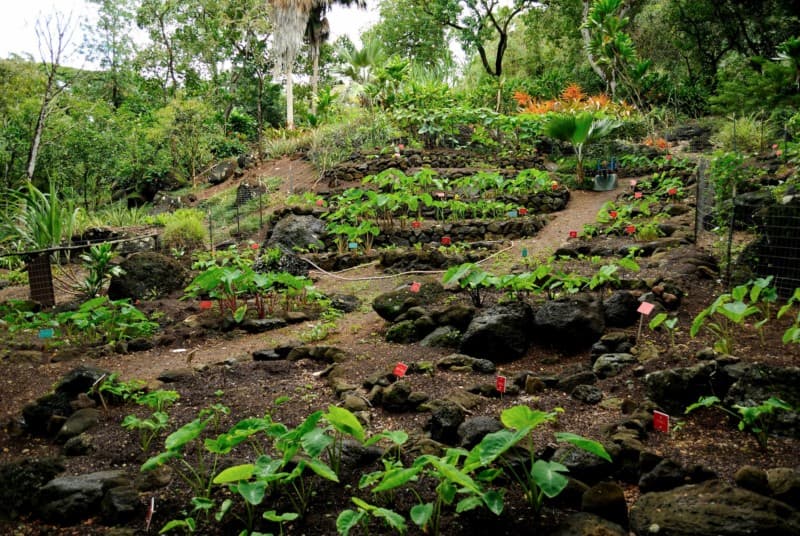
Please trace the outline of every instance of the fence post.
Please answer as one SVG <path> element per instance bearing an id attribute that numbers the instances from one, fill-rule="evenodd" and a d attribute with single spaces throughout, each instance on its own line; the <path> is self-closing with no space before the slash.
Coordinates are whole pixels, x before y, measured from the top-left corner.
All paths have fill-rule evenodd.
<path id="1" fill-rule="evenodd" d="M 211 208 L 209 208 L 207 213 L 208 215 L 208 224 L 209 234 L 210 246 L 210 250 L 213 254 L 214 250 L 213 228 Z"/>

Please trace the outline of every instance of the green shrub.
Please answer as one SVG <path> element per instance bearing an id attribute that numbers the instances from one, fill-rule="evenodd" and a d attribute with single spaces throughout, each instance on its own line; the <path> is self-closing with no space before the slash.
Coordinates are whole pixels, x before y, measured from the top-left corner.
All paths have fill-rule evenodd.
<path id="1" fill-rule="evenodd" d="M 772 129 L 768 122 L 752 114 L 751 115 L 738 117 L 734 116 L 724 123 L 716 134 L 711 138 L 711 142 L 718 148 L 728 151 L 736 151 L 750 153 L 762 151 L 767 141 L 773 137 Z"/>
<path id="2" fill-rule="evenodd" d="M 308 156 L 318 170 L 323 171 L 344 160 L 353 153 L 362 149 L 387 146 L 397 134 L 384 114 L 372 116 L 365 114 L 359 114 L 336 123 L 323 126 L 314 131 L 308 152 Z"/>
<path id="3" fill-rule="evenodd" d="M 204 221 L 204 216 L 202 212 L 192 209 L 179 209 L 165 218 L 160 218 L 164 223 L 164 230 L 161 237 L 163 246 L 167 248 L 172 248 L 190 250 L 202 248 L 207 238 L 207 233 Z"/>

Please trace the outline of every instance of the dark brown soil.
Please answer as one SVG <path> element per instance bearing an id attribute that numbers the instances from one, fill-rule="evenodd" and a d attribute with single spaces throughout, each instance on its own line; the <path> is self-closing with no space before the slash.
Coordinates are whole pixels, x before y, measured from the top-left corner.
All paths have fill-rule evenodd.
<path id="1" fill-rule="evenodd" d="M 200 409 L 219 402 L 232 410 L 221 422 L 222 429 L 245 417 L 271 415 L 277 421 L 296 426 L 310 413 L 338 402 L 326 379 L 320 375 L 326 365 L 308 360 L 253 362 L 251 352 L 308 337 L 315 320 L 259 335 L 211 333 L 187 340 L 176 337 L 174 343 L 143 352 L 122 355 L 90 349 L 50 349 L 36 341 L 4 353 L 0 365 L 2 404 L 0 439 L 0 463 L 58 455 L 61 448 L 50 441 L 20 433 L 19 418 L 24 405 L 48 392 L 59 378 L 78 365 L 93 365 L 119 374 L 122 380 L 143 379 L 153 387 L 175 388 L 182 397 L 170 412 L 173 426 L 195 419 Z M 414 281 L 440 280 L 440 273 L 388 276 L 373 264 L 337 274 L 311 272 L 317 287 L 324 292 L 350 293 L 362 299 L 361 309 L 340 319 L 334 332 L 318 344 L 340 347 L 351 357 L 344 366 L 344 380 L 359 386 L 368 376 L 390 371 L 399 360 L 409 364 L 434 360 L 453 351 L 387 343 L 384 338 L 387 325 L 369 307 L 374 296 Z M 765 468 L 797 465 L 797 440 L 770 437 L 768 451 L 760 450 L 752 438 L 736 430 L 735 425 L 711 411 L 700 411 L 686 418 L 674 415 L 684 423 L 669 434 L 650 433 L 646 447 L 686 465 L 701 464 L 729 481 L 740 466 L 750 464 Z M 522 403 L 545 410 L 564 408 L 556 428 L 599 439 L 604 427 L 619 421 L 621 400 L 643 401 L 641 378 L 630 372 L 599 382 L 607 401 L 596 406 L 586 406 L 557 390 L 549 389 L 539 395 L 480 399 L 470 415 L 498 415 L 503 408 Z M 666 334 L 644 330 L 638 347 L 654 351 L 640 354 L 645 372 L 693 364 L 695 352 L 713 342 L 705 335 L 692 340 L 687 334 L 692 318 L 725 289 L 716 281 L 690 276 L 680 282 L 686 294 L 679 315 L 679 330 L 675 346 L 671 349 Z M 599 207 L 620 192 L 597 193 L 574 191 L 568 209 L 556 215 L 537 237 L 516 241 L 485 264 L 497 273 L 521 267 L 523 247 L 532 259 L 544 259 L 566 240 L 569 232 L 594 221 Z M 97 448 L 93 455 L 65 458 L 68 475 L 121 467 L 134 475 L 146 457 L 140 450 L 136 435 L 119 427 L 123 417 L 140 408 L 111 405 L 102 415 L 102 423 L 90 432 Z M 320 485 L 305 519 L 288 525 L 286 534 L 334 534 L 337 513 L 352 506 L 348 497 L 357 493 L 358 474 L 379 468 L 377 464 L 347 475 L 342 485 Z M 506 509 L 499 519 L 483 511 L 445 518 L 442 534 L 507 534 L 530 533 L 533 514 L 516 491 L 506 496 Z M 763 344 L 753 329 L 743 331 L 737 340 L 736 354 L 744 360 L 786 365 L 800 364 L 800 352 L 779 342 L 784 326 L 770 325 Z M 587 367 L 589 351 L 568 355 L 535 345 L 523 358 L 502 366 L 498 374 L 509 376 L 525 370 L 552 376 Z M 167 488 L 141 495 L 143 505 L 156 498 L 151 534 L 189 508 L 190 493 L 177 477 Z M 468 373 L 436 371 L 435 375 L 408 375 L 412 387 L 435 400 L 467 385 L 494 380 Z M 55 528 L 25 518 L 0 526 L 0 532 L 12 534 L 110 534 L 114 530 L 94 519 L 75 527 Z M 372 408 L 369 432 L 401 429 L 419 437 L 429 415 L 422 413 L 395 414 Z M 312 189 L 316 178 L 305 163 L 283 159 L 250 171 L 247 175 L 294 177 L 294 188 Z M 176 297 L 143 304 L 146 310 L 159 310 L 177 326 L 190 314 L 204 314 Z M 164 386 L 155 379 L 164 371 L 189 367 L 196 371 L 188 380 Z M 417 500 L 409 490 L 402 490 L 385 505 L 406 513 Z M 236 534 L 240 526 L 208 523 L 201 531 L 206 534 Z M 663 276 L 656 262 L 644 261 L 642 278 Z M 546 507 L 540 522 L 549 527 L 564 512 Z M 126 534 L 145 534 L 144 516 L 128 525 Z M 552 440 L 553 427 L 537 433 L 537 440 L 542 447 Z M 432 482 L 422 481 L 415 487 L 423 496 L 431 492 Z M 625 486 L 630 505 L 639 495 L 636 486 Z M 287 511 L 291 506 L 281 501 L 266 508 Z M 19 293 L 17 289 L 6 289 L 0 300 Z M 245 449 L 236 456 L 247 459 L 255 454 Z M 363 492 L 359 495 L 373 502 L 383 500 Z M 274 405 L 276 398 L 289 396 L 286 404 Z M 230 494 L 224 489 L 216 490 L 219 498 Z M 407 452 L 404 461 L 413 461 L 413 453 Z M 382 533 L 380 525 L 373 525 L 373 533 Z M 623 331 L 636 335 L 635 327 Z M 420 533 L 409 523 L 412 534 Z M 456 295 L 449 300 L 467 299 Z"/>

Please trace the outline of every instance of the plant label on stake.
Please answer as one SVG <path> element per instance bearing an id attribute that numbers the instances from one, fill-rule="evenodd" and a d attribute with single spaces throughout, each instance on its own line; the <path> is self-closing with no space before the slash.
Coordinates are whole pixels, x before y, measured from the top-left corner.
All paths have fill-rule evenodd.
<path id="1" fill-rule="evenodd" d="M 408 365 L 402 362 L 398 362 L 395 367 L 392 373 L 392 374 L 398 378 L 403 378 L 406 373 L 408 369 Z"/>
<path id="2" fill-rule="evenodd" d="M 316 202 L 316 206 L 321 207 L 325 206 L 324 205 L 324 203 L 323 199 L 317 199 Z"/>
<path id="3" fill-rule="evenodd" d="M 201 310 L 208 310 L 212 308 L 213 304 L 211 300 L 201 300 L 199 305 Z"/>
<path id="4" fill-rule="evenodd" d="M 518 210 L 519 215 L 523 216 L 528 214 L 528 209 L 524 207 L 520 207 Z"/>
<path id="5" fill-rule="evenodd" d="M 451 240 L 450 236 L 443 236 L 441 239 L 441 243 L 443 246 L 447 246 L 451 245 Z"/>
<path id="6" fill-rule="evenodd" d="M 420 283 L 415 281 L 410 284 L 410 289 L 409 287 L 410 292 L 414 293 L 418 293 L 420 291 L 421 285 Z"/>
<path id="7" fill-rule="evenodd" d="M 654 308 L 654 304 L 647 302 L 642 302 L 636 311 L 641 314 L 640 315 L 639 328 L 638 326 L 637 339 L 636 337 L 637 343 L 641 334 L 642 326 L 644 317 L 650 315 Z"/>
<path id="8" fill-rule="evenodd" d="M 524 259 L 525 258 L 528 256 L 528 250 L 527 248 L 523 248 L 521 251 L 521 255 Z"/>
<path id="9" fill-rule="evenodd" d="M 358 248 L 358 243 L 356 242 L 349 242 L 348 245 L 349 249 L 354 250 Z"/>
<path id="10" fill-rule="evenodd" d="M 504 376 L 497 376 L 496 379 L 496 388 L 499 393 L 504 394 L 506 390 L 506 377 Z"/>
<path id="11" fill-rule="evenodd" d="M 43 339 L 49 339 L 53 338 L 54 334 L 54 332 L 53 328 L 43 328 L 45 329 L 40 329 L 38 333 L 38 338 Z"/>
<path id="12" fill-rule="evenodd" d="M 629 235 L 633 235 L 636 231 L 636 227 L 633 225 L 629 225 L 625 227 L 625 232 Z"/>
<path id="13" fill-rule="evenodd" d="M 578 235 L 577 231 L 573 230 L 572 230 L 570 231 L 569 232 L 569 237 L 570 239 L 574 239 L 578 237 Z"/>
<path id="14" fill-rule="evenodd" d="M 441 199 L 445 197 L 445 193 L 442 191 L 440 191 L 435 193 L 435 197 L 439 198 Z"/>
<path id="15" fill-rule="evenodd" d="M 506 214 L 510 217 L 513 218 L 517 217 L 518 213 L 518 211 L 516 210 L 511 210 Z"/>
<path id="16" fill-rule="evenodd" d="M 412 224 L 411 223 L 413 229 L 419 229 L 421 226 L 421 222 L 419 221 L 413 221 Z"/>
<path id="17" fill-rule="evenodd" d="M 614 210 L 610 210 L 609 213 L 608 213 L 611 219 L 616 219 L 618 215 L 618 211 Z"/>
<path id="18" fill-rule="evenodd" d="M 643 193 L 640 191 L 638 191 L 634 193 L 634 198 L 636 199 L 640 199 L 643 197 Z"/>
<path id="19" fill-rule="evenodd" d="M 657 410 L 654 410 L 653 417 L 653 429 L 660 432 L 667 433 L 669 432 L 669 421 L 670 419 L 668 414 L 661 412 Z"/>

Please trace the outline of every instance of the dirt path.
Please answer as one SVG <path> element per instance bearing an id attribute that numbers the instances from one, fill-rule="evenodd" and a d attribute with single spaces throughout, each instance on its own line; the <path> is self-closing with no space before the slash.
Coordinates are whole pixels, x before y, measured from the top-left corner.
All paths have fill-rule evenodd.
<path id="1" fill-rule="evenodd" d="M 195 368 L 222 362 L 230 358 L 248 360 L 253 351 L 272 347 L 308 336 L 316 322 L 309 321 L 259 335 L 237 333 L 200 341 L 188 341 L 183 348 L 158 347 L 151 350 L 122 356 L 114 354 L 99 359 L 84 357 L 69 361 L 31 364 L 37 371 L 36 378 L 25 386 L 25 395 L 11 397 L 16 400 L 33 398 L 59 377 L 79 364 L 93 365 L 119 373 L 122 378 L 154 381 L 163 371 L 190 367 Z M 398 359 L 407 348 L 386 343 L 378 334 L 385 324 L 371 309 L 370 304 L 374 297 L 421 276 L 406 276 L 384 278 L 381 270 L 372 264 L 353 269 L 334 277 L 317 272 L 311 272 L 316 286 L 322 291 L 354 294 L 362 300 L 361 309 L 338 320 L 336 331 L 319 344 L 336 345 L 355 355 L 391 355 L 399 352 Z M 530 258 L 545 258 L 566 241 L 570 230 L 580 231 L 585 223 L 594 223 L 597 212 L 606 201 L 615 199 L 621 188 L 614 191 L 602 192 L 573 191 L 567 209 L 553 215 L 551 220 L 537 236 L 516 241 L 504 258 L 519 259 L 523 248 L 527 248 Z M 288 180 L 292 178 L 296 192 L 313 189 L 315 176 L 307 163 L 282 159 L 263 164 L 253 169 L 243 178 L 214 187 L 218 191 L 235 187 L 248 177 L 283 177 L 282 191 L 289 187 Z M 507 265 L 487 263 L 487 269 L 501 270 Z M 20 408 L 7 408 L 13 413 Z M 435 280 L 439 275 L 431 275 Z"/>
<path id="2" fill-rule="evenodd" d="M 316 286 L 323 292 L 337 292 L 354 294 L 362 300 L 362 308 L 338 320 L 336 332 L 319 344 L 339 346 L 356 355 L 392 351 L 395 345 L 388 345 L 375 336 L 375 332 L 383 327 L 383 322 L 369 306 L 374 296 L 393 289 L 419 276 L 402 276 L 387 278 L 375 265 L 361 266 L 332 277 L 318 271 L 311 274 Z M 184 349 L 168 349 L 160 348 L 125 357 L 124 366 L 115 356 L 111 356 L 104 365 L 113 368 L 120 366 L 124 369 L 123 377 L 152 380 L 164 369 L 187 367 L 187 355 L 192 355 L 191 366 L 201 366 L 219 362 L 229 358 L 249 359 L 250 354 L 255 350 L 274 347 L 280 344 L 299 339 L 310 332 L 316 322 L 310 321 L 260 335 L 237 334 L 236 338 L 207 340 L 196 346 L 189 346 Z M 615 199 L 620 189 L 605 192 L 573 191 L 567 209 L 553 215 L 552 219 L 537 236 L 516 241 L 508 254 L 513 258 L 520 258 L 522 248 L 527 248 L 531 258 L 547 258 L 567 239 L 570 230 L 581 230 L 584 224 L 594 222 L 598 211 L 606 201 Z M 428 277 L 438 278 L 437 274 Z"/>

